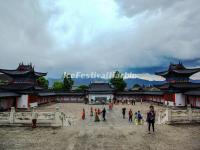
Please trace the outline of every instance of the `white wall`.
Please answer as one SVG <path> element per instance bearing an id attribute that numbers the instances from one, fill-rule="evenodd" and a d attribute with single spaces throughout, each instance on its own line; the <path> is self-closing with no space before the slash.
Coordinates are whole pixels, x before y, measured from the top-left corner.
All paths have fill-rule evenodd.
<path id="1" fill-rule="evenodd" d="M 174 106 L 174 102 L 170 101 L 164 101 L 165 105 L 172 106 Z"/>
<path id="2" fill-rule="evenodd" d="M 74 97 L 70 96 L 71 97 L 67 96 L 57 96 L 56 99 L 56 101 L 61 102 L 68 102 L 75 103 L 80 102 L 84 102 L 84 97 L 80 97 L 78 96 Z"/>
<path id="3" fill-rule="evenodd" d="M 95 100 L 95 97 L 106 97 L 107 98 L 107 102 L 108 102 L 110 98 L 112 101 L 113 97 L 113 94 L 90 94 L 88 95 L 89 99 L 89 103 L 91 103 L 91 99 Z"/>
<path id="4" fill-rule="evenodd" d="M 200 107 L 200 97 L 196 102 L 196 107 Z"/>
<path id="5" fill-rule="evenodd" d="M 35 103 L 30 103 L 30 107 L 33 108 L 34 107 L 38 107 L 38 102 L 33 102 Z"/>
<path id="6" fill-rule="evenodd" d="M 17 108 L 28 108 L 28 95 L 20 95 L 22 96 L 18 98 L 17 103 Z"/>
<path id="7" fill-rule="evenodd" d="M 185 95 L 184 95 L 181 93 L 176 93 L 175 96 L 175 100 L 176 106 L 185 106 Z"/>

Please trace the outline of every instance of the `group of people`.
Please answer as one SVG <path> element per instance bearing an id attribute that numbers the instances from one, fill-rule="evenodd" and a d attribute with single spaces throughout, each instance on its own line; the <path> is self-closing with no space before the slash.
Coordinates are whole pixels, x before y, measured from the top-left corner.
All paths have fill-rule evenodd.
<path id="1" fill-rule="evenodd" d="M 100 108 L 95 108 L 94 111 L 92 106 L 90 109 L 90 117 L 96 116 L 95 117 L 94 121 L 97 122 L 101 121 L 100 120 L 99 115 L 102 114 L 103 121 L 106 121 L 106 111 L 105 106 L 101 111 Z M 82 116 L 82 120 L 85 120 L 85 110 L 83 107 Z"/>
<path id="2" fill-rule="evenodd" d="M 142 124 L 142 122 L 143 118 L 141 113 L 142 112 L 138 111 L 136 113 L 135 111 L 134 122 L 136 124 Z M 131 108 L 128 113 L 128 117 L 129 115 L 128 120 L 129 122 L 133 122 L 133 113 Z M 123 106 L 122 111 L 123 119 L 125 119 L 126 113 L 126 108 L 124 107 Z"/>
<path id="3" fill-rule="evenodd" d="M 92 106 L 90 109 L 90 117 L 96 116 L 95 117 L 94 121 L 97 122 L 101 121 L 100 120 L 99 115 L 102 114 L 103 121 L 106 121 L 106 110 L 105 106 L 101 111 L 100 108 L 95 108 L 94 111 Z M 154 128 L 155 120 L 156 112 L 155 114 L 154 107 L 152 106 L 149 107 L 150 109 L 147 114 L 146 122 L 148 123 L 148 129 L 150 135 L 150 132 L 151 134 L 150 129 L 152 125 L 152 129 L 154 133 Z M 135 112 L 134 117 L 134 122 L 135 124 L 139 124 L 139 125 L 143 123 L 143 117 L 140 111 L 138 110 L 139 111 Z M 133 112 L 131 108 L 128 112 L 128 120 L 131 124 L 133 121 Z M 126 109 L 124 106 L 122 109 L 122 113 L 123 119 L 125 119 L 126 113 Z M 85 120 L 85 110 L 83 107 L 82 116 L 82 120 Z M 111 111 L 113 107 L 112 103 L 111 106 L 109 103 L 109 108 Z"/>
<path id="4" fill-rule="evenodd" d="M 154 130 L 155 118 L 156 114 L 154 108 L 154 106 L 151 106 L 149 107 L 150 109 L 147 114 L 146 122 L 148 123 L 148 128 L 149 134 L 151 133 L 150 130 L 152 125 L 152 129 L 154 133 L 155 128 Z M 136 124 L 140 124 L 138 125 L 142 124 L 143 120 L 143 117 L 140 111 L 137 111 L 136 113 L 135 111 L 134 122 Z M 131 108 L 128 113 L 129 118 L 128 116 L 129 123 L 130 122 L 132 122 L 133 120 L 133 113 Z M 123 119 L 125 119 L 126 112 L 126 108 L 124 108 L 126 107 L 122 108 L 122 111 Z"/>

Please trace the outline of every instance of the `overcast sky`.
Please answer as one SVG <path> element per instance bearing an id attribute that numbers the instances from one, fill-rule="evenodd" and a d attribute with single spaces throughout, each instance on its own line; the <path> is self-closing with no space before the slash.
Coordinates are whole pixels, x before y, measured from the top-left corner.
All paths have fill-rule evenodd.
<path id="1" fill-rule="evenodd" d="M 200 66 L 200 0 L 0 0 L 0 68 L 15 69 L 20 61 L 26 63 L 32 62 L 38 71 L 48 72 L 48 77 L 59 77 L 64 71 L 69 72 L 74 72 L 78 71 L 85 72 L 102 72 L 118 70 L 125 71 L 132 71 L 137 73 L 138 69 L 143 73 L 152 73 L 148 71 L 157 68 L 166 68 L 170 62 L 175 62 L 182 61 L 192 68 Z"/>

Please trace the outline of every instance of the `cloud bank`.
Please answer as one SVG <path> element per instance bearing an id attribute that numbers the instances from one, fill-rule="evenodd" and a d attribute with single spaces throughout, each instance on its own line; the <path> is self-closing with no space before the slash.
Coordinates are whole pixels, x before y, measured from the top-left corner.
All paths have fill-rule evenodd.
<path id="1" fill-rule="evenodd" d="M 59 76 L 63 71 L 72 72 L 81 71 L 86 72 L 95 71 L 100 72 L 113 71 L 117 69 L 124 70 L 135 67 L 140 68 L 166 66 L 173 60 L 190 61 L 190 66 L 193 66 L 193 59 L 196 66 L 200 66 L 199 58 L 200 56 L 200 2 L 197 0 L 159 0 L 155 1 L 143 0 L 86 0 L 55 0 L 23 0 L 19 1 L 15 0 L 8 0 L 4 1 L 0 1 L 0 58 L 0 68 L 15 68 L 18 63 L 22 61 L 27 62 L 32 62 L 39 71 L 48 71 L 50 76 Z"/>

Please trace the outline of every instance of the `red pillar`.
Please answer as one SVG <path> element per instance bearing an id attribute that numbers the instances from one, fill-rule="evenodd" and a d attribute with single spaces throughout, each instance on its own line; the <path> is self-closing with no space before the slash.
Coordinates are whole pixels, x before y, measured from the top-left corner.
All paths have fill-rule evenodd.
<path id="1" fill-rule="evenodd" d="M 15 106 L 16 104 L 15 108 L 17 108 L 18 102 L 18 97 L 16 97 L 15 100 Z"/>

